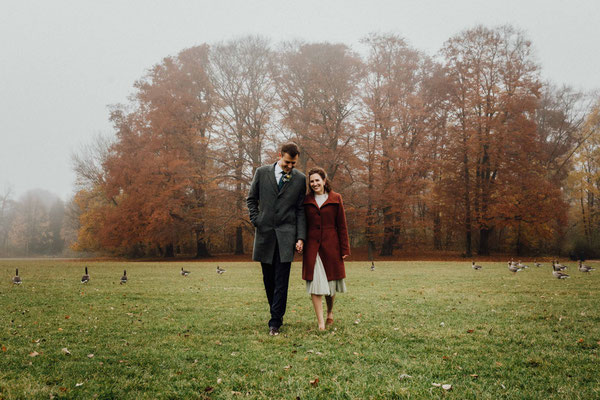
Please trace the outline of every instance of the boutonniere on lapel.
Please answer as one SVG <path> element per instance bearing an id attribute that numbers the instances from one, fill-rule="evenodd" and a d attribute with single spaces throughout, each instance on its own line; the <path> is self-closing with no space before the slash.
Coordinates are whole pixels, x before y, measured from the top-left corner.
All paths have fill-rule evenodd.
<path id="1" fill-rule="evenodd" d="M 284 184 L 290 181 L 292 177 L 291 173 L 286 173 L 288 174 L 283 175 L 282 180 Z"/>

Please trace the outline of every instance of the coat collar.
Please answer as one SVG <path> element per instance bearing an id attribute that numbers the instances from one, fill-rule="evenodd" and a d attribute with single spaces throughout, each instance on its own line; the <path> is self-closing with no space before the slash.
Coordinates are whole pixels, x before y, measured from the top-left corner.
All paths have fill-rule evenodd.
<path id="1" fill-rule="evenodd" d="M 340 202 L 340 198 L 339 194 L 333 191 L 330 191 L 327 199 L 321 206 L 321 208 L 326 205 L 329 204 L 339 204 Z M 316 207 L 319 208 L 317 204 L 313 193 L 309 192 L 305 197 L 304 203 L 302 204 L 312 204 Z"/>

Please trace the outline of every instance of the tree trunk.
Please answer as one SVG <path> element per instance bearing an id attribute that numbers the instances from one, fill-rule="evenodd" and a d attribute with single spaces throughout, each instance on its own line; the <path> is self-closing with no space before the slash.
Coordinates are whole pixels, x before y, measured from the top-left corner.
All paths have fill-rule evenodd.
<path id="1" fill-rule="evenodd" d="M 173 243 L 170 243 L 166 246 L 164 256 L 166 258 L 173 258 L 174 256 L 174 247 Z"/>
<path id="2" fill-rule="evenodd" d="M 239 225 L 236 229 L 236 243 L 235 254 L 238 255 L 244 254 L 244 250 L 243 235 L 242 233 L 243 229 L 242 225 Z"/>
<path id="3" fill-rule="evenodd" d="M 481 255 L 488 255 L 490 254 L 489 247 L 489 240 L 491 233 L 493 229 L 489 228 L 481 228 L 480 231 L 480 237 L 478 254 Z"/>
<path id="4" fill-rule="evenodd" d="M 394 230 L 393 221 L 394 223 L 394 217 L 391 211 L 391 207 L 385 207 L 383 211 L 384 211 L 384 234 L 382 246 L 380 254 L 382 256 L 389 256 L 393 255 L 393 249 L 395 241 Z"/>
<path id="5" fill-rule="evenodd" d="M 441 250 L 442 248 L 442 237 L 441 222 L 441 218 L 439 210 L 436 209 L 433 214 L 433 239 L 434 249 L 437 250 Z"/>
<path id="6" fill-rule="evenodd" d="M 522 253 L 522 249 L 521 234 L 521 224 L 520 221 L 517 227 L 516 249 L 516 253 L 519 257 Z"/>
<path id="7" fill-rule="evenodd" d="M 210 255 L 206 241 L 204 237 L 204 228 L 200 228 L 195 232 L 196 236 L 196 253 L 195 257 L 196 259 L 210 257 Z"/>
<path id="8" fill-rule="evenodd" d="M 469 173 L 468 164 L 467 141 L 465 136 L 463 139 L 464 152 L 463 157 L 463 175 L 465 187 L 464 190 L 465 212 L 465 217 L 464 221 L 465 229 L 465 256 L 471 258 L 472 254 L 471 244 L 472 240 L 471 213 L 470 183 L 470 177 Z"/>

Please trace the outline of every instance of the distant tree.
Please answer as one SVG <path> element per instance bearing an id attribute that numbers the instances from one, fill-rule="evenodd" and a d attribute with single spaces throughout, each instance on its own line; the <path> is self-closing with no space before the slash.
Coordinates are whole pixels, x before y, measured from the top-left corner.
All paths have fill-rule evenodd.
<path id="1" fill-rule="evenodd" d="M 588 248 L 600 247 L 600 100 L 588 115 L 581 127 L 580 136 L 586 138 L 575 154 L 573 160 L 574 166 L 569 176 L 569 190 L 571 197 L 572 214 L 576 225 L 576 236 L 581 237 Z"/>
<path id="2" fill-rule="evenodd" d="M 44 203 L 45 199 L 40 196 L 40 192 L 33 190 L 26 193 L 19 201 L 10 234 L 10 239 L 17 249 L 18 253 L 27 256 L 43 254 L 48 254 L 51 242 L 50 223 L 47 208 Z"/>
<path id="3" fill-rule="evenodd" d="M 7 185 L 3 189 L 0 193 L 0 255 L 7 256 L 9 252 L 9 235 L 15 215 L 16 204 L 12 197 L 13 188 Z"/>
<path id="4" fill-rule="evenodd" d="M 48 248 L 49 254 L 57 255 L 62 253 L 65 242 L 62 236 L 62 232 L 65 215 L 65 209 L 64 202 L 58 198 L 48 210 L 48 224 L 49 241 Z"/>

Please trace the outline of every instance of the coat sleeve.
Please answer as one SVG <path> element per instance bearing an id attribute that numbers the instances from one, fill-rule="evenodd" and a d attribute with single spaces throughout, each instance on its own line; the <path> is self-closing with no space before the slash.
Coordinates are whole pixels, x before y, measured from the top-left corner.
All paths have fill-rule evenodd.
<path id="1" fill-rule="evenodd" d="M 305 192 L 306 191 L 302 190 L 298 198 L 296 205 L 295 204 L 296 210 L 296 240 L 301 240 L 306 241 L 306 222 L 304 206 Z M 307 187 L 306 186 L 306 178 L 303 179 L 303 188 Z"/>
<path id="2" fill-rule="evenodd" d="M 337 214 L 336 219 L 336 225 L 340 247 L 341 254 L 342 256 L 351 254 L 350 251 L 349 240 L 345 212 L 342 199 L 340 194 L 340 200 Z"/>
<path id="3" fill-rule="evenodd" d="M 257 170 L 253 178 L 248 195 L 246 200 L 249 213 L 249 217 L 252 224 L 257 227 L 256 220 L 259 213 L 259 207 L 258 209 L 259 199 L 260 194 L 259 191 L 260 182 L 259 175 L 259 170 Z"/>

